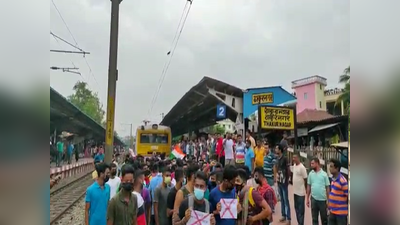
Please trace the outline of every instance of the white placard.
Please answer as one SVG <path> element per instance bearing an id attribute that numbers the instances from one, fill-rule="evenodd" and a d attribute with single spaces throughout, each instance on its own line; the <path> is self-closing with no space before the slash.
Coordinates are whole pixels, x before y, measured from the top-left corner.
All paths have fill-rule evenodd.
<path id="1" fill-rule="evenodd" d="M 238 201 L 235 197 L 235 199 L 229 199 L 223 198 L 220 200 L 221 206 L 221 210 L 220 215 L 221 219 L 237 219 L 237 207 Z"/>
<path id="2" fill-rule="evenodd" d="M 348 169 L 342 167 L 340 170 L 341 173 L 348 175 Z"/>
<path id="3" fill-rule="evenodd" d="M 307 158 L 307 153 L 305 152 L 300 152 L 300 156 L 304 158 Z"/>
<path id="4" fill-rule="evenodd" d="M 294 150 L 293 148 L 287 148 L 288 153 L 289 152 L 292 152 L 293 154 Z"/>
<path id="5" fill-rule="evenodd" d="M 210 225 L 210 219 L 211 214 L 207 214 L 199 211 L 193 210 L 191 212 L 191 216 L 188 222 L 187 221 L 187 225 Z"/>

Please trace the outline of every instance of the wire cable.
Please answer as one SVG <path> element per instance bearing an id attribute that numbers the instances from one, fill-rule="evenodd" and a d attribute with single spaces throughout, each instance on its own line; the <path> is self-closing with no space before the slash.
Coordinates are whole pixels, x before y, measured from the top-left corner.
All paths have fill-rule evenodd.
<path id="1" fill-rule="evenodd" d="M 76 46 L 79 48 L 80 48 L 79 45 L 76 40 L 74 36 L 66 22 L 63 17 L 60 11 L 56 5 L 54 1 L 55 0 L 52 0 L 52 3 L 57 12 L 64 24 L 70 35 L 74 41 Z M 98 87 L 100 88 L 100 86 L 97 80 L 92 71 L 92 69 L 84 54 L 84 57 L 85 61 L 90 73 L 94 79 Z"/>
<path id="2" fill-rule="evenodd" d="M 62 38 L 56 35 L 52 32 L 50 30 L 50 34 L 56 39 L 58 39 L 74 48 L 80 51 L 84 52 L 82 49 L 74 45 Z"/>
<path id="3" fill-rule="evenodd" d="M 157 95 L 159 91 L 158 89 L 162 81 L 162 78 L 168 63 L 168 61 L 167 60 L 164 64 L 159 80 L 157 84 L 155 92 L 152 98 L 148 113 L 151 114 L 153 104 L 155 104 L 156 96 Z M 183 20 L 186 10 L 187 6 L 189 2 L 190 1 L 186 1 L 186 3 L 182 11 L 182 15 L 181 16 L 177 27 L 175 33 L 174 37 L 171 43 L 170 50 L 167 54 L 169 57 L 170 55 L 172 47 L 173 49 L 174 44 L 179 33 L 179 27 L 180 29 L 182 22 L 182 18 Z"/>
<path id="4" fill-rule="evenodd" d="M 159 84 L 150 106 L 149 114 L 151 114 L 154 107 L 156 103 L 161 89 L 163 84 L 170 65 L 175 51 L 178 44 L 187 19 L 192 5 L 193 0 L 188 0 L 185 5 L 180 21 L 178 25 L 177 31 L 175 35 L 174 39 L 172 43 L 172 50 L 168 51 L 169 59 L 164 66 L 163 70 L 160 77 Z M 187 6 L 189 2 L 189 6 L 185 15 L 185 10 Z M 182 20 L 183 16 L 184 18 L 183 23 Z"/>
<path id="5" fill-rule="evenodd" d="M 55 36 L 54 34 L 53 36 L 53 34 L 50 30 L 50 34 L 52 34 L 53 38 L 54 38 L 58 45 L 61 45 L 59 41 Z M 78 73 L 85 82 L 86 84 L 87 82 L 86 80 L 79 71 L 78 69 L 77 75 Z M 75 63 L 71 60 L 71 64 L 76 68 L 76 67 Z"/>

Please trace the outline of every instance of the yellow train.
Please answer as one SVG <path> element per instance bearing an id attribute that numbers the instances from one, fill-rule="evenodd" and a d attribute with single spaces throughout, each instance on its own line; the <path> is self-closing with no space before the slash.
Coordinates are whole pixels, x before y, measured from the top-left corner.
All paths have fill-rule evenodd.
<path id="1" fill-rule="evenodd" d="M 171 130 L 169 127 L 156 124 L 151 124 L 153 125 L 141 126 L 138 127 L 136 133 L 136 142 L 135 146 L 136 154 L 144 156 L 153 154 L 155 152 L 159 154 L 165 153 L 168 157 L 171 152 L 172 140 L 171 134 Z"/>

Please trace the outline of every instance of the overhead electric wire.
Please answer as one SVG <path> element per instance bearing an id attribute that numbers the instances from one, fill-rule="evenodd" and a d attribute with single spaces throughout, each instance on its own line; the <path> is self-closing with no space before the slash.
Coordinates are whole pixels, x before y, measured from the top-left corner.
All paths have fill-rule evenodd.
<path id="1" fill-rule="evenodd" d="M 60 11 L 56 5 L 54 1 L 55 0 L 52 0 L 52 3 L 57 12 L 64 24 L 70 35 L 74 41 L 76 46 L 79 48 L 80 48 L 79 45 L 76 40 L 74 36 L 66 22 L 63 17 Z M 97 85 L 100 89 L 100 86 L 96 78 L 93 73 L 90 65 L 85 56 L 84 54 L 83 58 L 84 57 L 86 64 L 89 69 L 89 73 L 91 74 Z"/>
<path id="2" fill-rule="evenodd" d="M 58 39 L 69 45 L 74 48 L 81 51 L 82 52 L 84 52 L 84 50 L 80 48 L 79 47 L 74 45 L 62 38 L 57 35 L 56 35 L 52 32 L 50 30 L 50 33 L 53 37 Z"/>
<path id="3" fill-rule="evenodd" d="M 79 71 L 77 72 L 75 72 L 75 73 L 80 75 L 83 80 L 87 83 L 86 80 Z M 52 35 L 55 40 L 56 41 L 59 46 L 60 44 L 60 43 L 58 39 L 53 35 Z M 76 67 L 75 63 L 71 60 L 71 63 L 74 67 L 75 69 Z M 51 34 L 52 34 L 51 30 L 50 33 Z"/>
<path id="4" fill-rule="evenodd" d="M 177 27 L 175 33 L 174 37 L 171 43 L 170 51 L 167 54 L 169 58 L 170 56 L 171 50 L 173 47 L 179 32 L 179 28 L 181 27 L 182 21 L 184 17 L 188 3 L 190 2 L 188 1 L 186 1 L 186 3 L 182 11 L 182 15 L 181 16 Z M 156 95 L 158 94 L 159 90 L 158 90 L 160 85 L 162 81 L 162 78 L 168 63 L 168 61 L 167 60 L 164 64 L 163 69 L 160 76 L 155 92 L 152 98 L 152 99 L 149 110 L 149 114 L 151 113 L 153 106 L 154 103 L 155 105 Z"/>
<path id="5" fill-rule="evenodd" d="M 188 0 L 186 3 L 180 20 L 172 43 L 171 46 L 172 50 L 171 50 L 166 54 L 169 56 L 169 60 L 164 64 L 164 67 L 159 80 L 159 84 L 154 96 L 153 97 L 150 107 L 149 114 L 151 114 L 155 104 L 156 104 L 158 97 L 164 81 L 173 57 L 176 48 L 179 42 L 179 40 L 183 30 L 191 8 L 193 0 Z M 185 15 L 185 11 L 188 4 L 189 2 L 189 6 Z M 183 16 L 184 18 L 183 22 L 182 23 Z"/>

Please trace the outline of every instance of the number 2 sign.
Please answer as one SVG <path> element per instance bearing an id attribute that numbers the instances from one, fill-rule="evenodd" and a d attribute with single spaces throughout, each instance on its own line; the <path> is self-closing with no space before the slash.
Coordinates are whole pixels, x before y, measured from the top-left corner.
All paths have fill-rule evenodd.
<path id="1" fill-rule="evenodd" d="M 222 104 L 218 104 L 217 107 L 217 119 L 222 119 L 226 118 L 226 105 Z"/>

